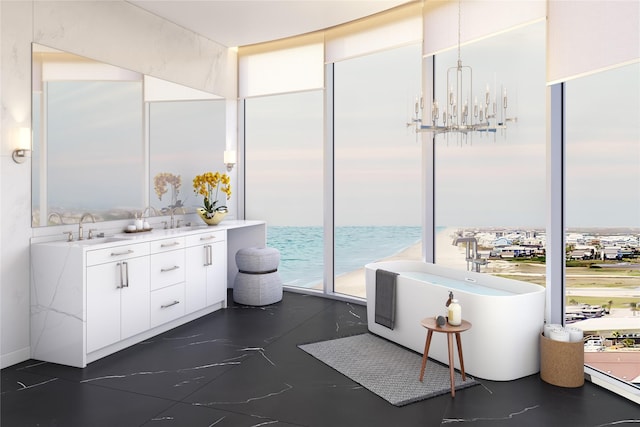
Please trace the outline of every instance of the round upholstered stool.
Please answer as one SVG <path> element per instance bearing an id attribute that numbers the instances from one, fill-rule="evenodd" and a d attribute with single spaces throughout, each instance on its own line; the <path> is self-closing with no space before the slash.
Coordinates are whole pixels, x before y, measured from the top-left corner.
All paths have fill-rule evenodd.
<path id="1" fill-rule="evenodd" d="M 272 304 L 282 300 L 282 282 L 277 270 L 279 265 L 280 255 L 278 250 L 274 248 L 261 248 L 254 247 L 241 249 L 237 252 L 235 257 L 237 266 L 239 271 L 235 278 L 233 292 L 233 300 L 237 303 L 246 305 L 259 306 Z"/>

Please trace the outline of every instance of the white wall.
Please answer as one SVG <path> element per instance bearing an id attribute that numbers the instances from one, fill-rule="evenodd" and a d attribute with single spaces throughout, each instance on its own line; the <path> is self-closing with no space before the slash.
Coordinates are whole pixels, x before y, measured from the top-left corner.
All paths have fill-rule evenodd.
<path id="1" fill-rule="evenodd" d="M 237 91 L 237 64 L 235 52 L 122 1 L 90 2 L 2 0 L 0 4 L 0 93 L 1 97 L 0 128 L 0 366 L 5 367 L 30 358 L 29 337 L 29 246 L 32 233 L 30 216 L 31 182 L 31 160 L 19 165 L 13 162 L 11 155 L 14 146 L 12 135 L 19 126 L 30 127 L 31 113 L 31 43 L 35 42 L 220 95 L 235 102 Z"/>

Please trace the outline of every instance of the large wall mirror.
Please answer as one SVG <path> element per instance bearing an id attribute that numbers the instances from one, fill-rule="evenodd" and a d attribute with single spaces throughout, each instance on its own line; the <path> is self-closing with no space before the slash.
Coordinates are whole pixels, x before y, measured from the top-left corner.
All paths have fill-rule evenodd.
<path id="1" fill-rule="evenodd" d="M 97 221 L 104 221 L 133 218 L 136 214 L 165 215 L 171 209 L 178 209 L 180 214 L 193 212 L 200 201 L 194 196 L 191 184 L 195 175 L 222 167 L 225 144 L 225 100 L 211 94 L 40 45 L 33 44 L 33 88 L 32 111 L 33 144 L 32 163 L 32 227 L 78 223 L 83 214 L 91 213 Z"/>

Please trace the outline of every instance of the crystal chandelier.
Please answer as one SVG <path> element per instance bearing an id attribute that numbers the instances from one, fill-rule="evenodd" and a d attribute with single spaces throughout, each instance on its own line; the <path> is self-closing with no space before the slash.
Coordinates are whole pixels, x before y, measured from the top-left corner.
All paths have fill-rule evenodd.
<path id="1" fill-rule="evenodd" d="M 493 97 L 488 83 L 484 93 L 475 96 L 472 104 L 471 97 L 474 93 L 473 86 L 473 71 L 471 66 L 463 66 L 460 53 L 461 15 L 461 0 L 458 4 L 458 30 L 457 65 L 447 69 L 447 97 L 444 107 L 434 98 L 431 107 L 431 113 L 428 119 L 423 119 L 424 109 L 424 102 L 421 96 L 415 103 L 415 115 L 407 126 L 415 126 L 416 132 L 430 132 L 437 134 L 452 132 L 456 132 L 465 134 L 471 132 L 494 132 L 507 127 L 507 122 L 516 121 L 515 117 L 511 118 L 507 117 L 507 109 L 508 101 L 506 88 L 502 87 L 499 94 L 494 91 Z"/>

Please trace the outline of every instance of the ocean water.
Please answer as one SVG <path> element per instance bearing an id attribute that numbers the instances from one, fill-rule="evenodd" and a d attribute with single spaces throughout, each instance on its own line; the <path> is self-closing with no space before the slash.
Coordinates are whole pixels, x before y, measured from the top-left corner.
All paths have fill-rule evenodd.
<path id="1" fill-rule="evenodd" d="M 335 231 L 335 271 L 336 275 L 342 274 L 362 268 L 366 264 L 395 254 L 413 245 L 421 240 L 421 226 L 349 226 L 347 227 L 337 227 Z M 281 258 L 279 271 L 284 284 L 288 286 L 309 287 L 322 283 L 324 263 L 323 254 L 323 227 L 302 227 L 268 226 L 267 231 L 267 242 L 269 246 L 277 248 L 280 252 Z"/>

